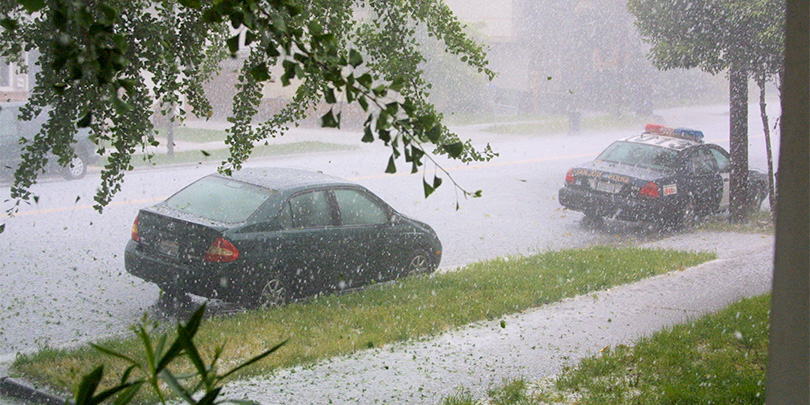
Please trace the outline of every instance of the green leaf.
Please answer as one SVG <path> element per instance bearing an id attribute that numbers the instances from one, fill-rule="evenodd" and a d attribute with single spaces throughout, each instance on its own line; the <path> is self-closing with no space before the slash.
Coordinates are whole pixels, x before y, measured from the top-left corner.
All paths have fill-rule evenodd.
<path id="1" fill-rule="evenodd" d="M 103 365 L 97 367 L 91 372 L 83 376 L 75 396 L 75 401 L 76 405 L 85 405 L 94 404 L 93 396 L 100 382 L 103 375 Z"/>
<path id="2" fill-rule="evenodd" d="M 268 350 L 256 356 L 237 366 L 226 373 L 219 378 L 223 379 L 227 377 L 241 369 L 249 366 L 261 360 L 276 351 L 285 344 L 286 344 L 289 339 L 287 339 Z"/>
<path id="3" fill-rule="evenodd" d="M 403 76 L 397 76 L 392 82 L 389 86 L 391 90 L 399 92 L 404 86 L 406 83 L 406 78 Z"/>
<path id="4" fill-rule="evenodd" d="M 394 159 L 394 155 L 390 156 L 390 157 L 388 165 L 385 171 L 385 173 L 396 173 L 396 167 Z"/>
<path id="5" fill-rule="evenodd" d="M 13 31 L 17 29 L 19 25 L 19 24 L 16 20 L 9 18 L 5 18 L 1 20 L 0 21 L 0 26 L 2 26 L 5 30 L 9 31 Z"/>
<path id="6" fill-rule="evenodd" d="M 100 404 L 112 397 L 116 395 L 120 391 L 128 389 L 132 387 L 140 387 L 144 382 L 136 382 L 130 383 L 120 384 L 104 391 L 103 391 L 92 398 L 92 401 L 88 402 L 88 404 Z"/>
<path id="7" fill-rule="evenodd" d="M 105 347 L 90 343 L 91 347 L 107 355 L 121 359 L 132 365 L 137 365 L 138 363 L 134 360 L 126 355 L 122 354 L 110 349 L 105 348 Z"/>
<path id="8" fill-rule="evenodd" d="M 89 127 L 92 122 L 92 112 L 88 112 L 88 113 L 78 120 L 77 125 L 78 128 L 85 128 Z"/>
<path id="9" fill-rule="evenodd" d="M 436 176 L 434 176 L 433 184 L 433 188 L 435 189 L 439 187 L 442 183 L 442 179 Z"/>
<path id="10" fill-rule="evenodd" d="M 432 194 L 435 190 L 435 188 L 429 184 L 428 183 L 424 178 L 423 180 L 423 185 L 425 198 L 426 198 Z"/>
<path id="11" fill-rule="evenodd" d="M 262 63 L 253 67 L 250 71 L 251 76 L 258 82 L 269 81 L 271 78 L 267 65 L 264 63 Z"/>
<path id="12" fill-rule="evenodd" d="M 5 228 L 5 224 L 0 224 L 0 234 L 2 234 L 4 232 Z"/>
<path id="13" fill-rule="evenodd" d="M 45 0 L 19 0 L 19 2 L 29 13 L 33 13 L 40 10 L 45 7 Z"/>
<path id="14" fill-rule="evenodd" d="M 357 82 L 365 88 L 368 89 L 370 88 L 372 83 L 373 83 L 373 80 L 370 74 L 366 73 L 357 78 Z"/>
<path id="15" fill-rule="evenodd" d="M 212 405 L 216 403 L 215 401 L 219 394 L 222 388 L 223 387 L 218 387 L 211 391 L 206 394 L 203 398 L 196 402 L 194 402 L 198 405 Z"/>
<path id="16" fill-rule="evenodd" d="M 231 37 L 227 40 L 227 45 L 229 50 L 232 55 L 237 53 L 239 49 L 239 34 L 238 34 Z"/>
<path id="17" fill-rule="evenodd" d="M 178 340 L 183 348 L 185 355 L 189 359 L 196 369 L 199 376 L 203 377 L 208 375 L 208 371 L 204 362 L 198 350 L 193 342 L 193 334 L 184 326 L 178 326 Z"/>
<path id="18" fill-rule="evenodd" d="M 313 36 L 317 36 L 323 34 L 324 30 L 322 25 L 317 21 L 314 20 L 308 23 L 308 28 L 310 32 Z"/>
<path id="19" fill-rule="evenodd" d="M 369 104 L 367 98 L 364 96 L 360 96 L 357 100 L 363 110 L 364 111 L 368 111 Z"/>
<path id="20" fill-rule="evenodd" d="M 464 146 L 462 142 L 458 141 L 453 143 L 447 144 L 443 146 L 444 150 L 447 152 L 448 156 L 455 158 L 461 156 L 464 149 Z"/>
<path id="21" fill-rule="evenodd" d="M 186 389 L 178 382 L 176 377 L 172 373 L 165 369 L 160 375 L 162 379 L 166 384 L 174 393 L 183 398 L 186 402 L 190 403 L 194 403 L 192 398 L 193 393 L 189 393 L 187 389 Z"/>
<path id="22" fill-rule="evenodd" d="M 363 63 L 363 59 L 361 53 L 355 49 L 353 47 L 349 52 L 349 64 L 354 68 L 356 68 Z"/>
<path id="23" fill-rule="evenodd" d="M 374 141 L 374 139 L 372 131 L 370 127 L 368 126 L 367 125 L 364 129 L 364 135 L 362 139 L 362 142 L 366 143 L 370 143 Z"/>
<path id="24" fill-rule="evenodd" d="M 211 155 L 211 153 L 204 150 L 200 150 L 201 154 L 206 157 L 212 156 Z"/>
<path id="25" fill-rule="evenodd" d="M 134 383 L 131 387 L 127 388 L 124 392 L 117 396 L 112 405 L 124 405 L 131 404 L 139 391 L 144 382 L 138 382 Z"/>
<path id="26" fill-rule="evenodd" d="M 327 128 L 339 128 L 339 120 L 340 114 L 338 114 L 336 118 L 331 109 L 325 114 L 321 118 L 321 123 L 322 127 Z"/>
<path id="27" fill-rule="evenodd" d="M 335 94 L 334 89 L 330 88 L 327 88 L 324 92 L 324 100 L 329 104 L 333 104 L 337 103 Z"/>
<path id="28" fill-rule="evenodd" d="M 442 131 L 442 129 L 440 125 L 435 125 L 429 130 L 428 130 L 426 134 L 429 140 L 434 143 L 438 142 L 440 138 Z"/>
<path id="29" fill-rule="evenodd" d="M 186 7 L 195 9 L 199 9 L 201 6 L 201 1 L 199 0 L 179 0 L 180 4 L 181 4 Z"/>

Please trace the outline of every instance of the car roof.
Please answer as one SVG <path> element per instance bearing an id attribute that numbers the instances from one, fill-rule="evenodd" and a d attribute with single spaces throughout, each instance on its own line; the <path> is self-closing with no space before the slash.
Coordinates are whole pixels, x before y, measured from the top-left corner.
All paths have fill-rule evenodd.
<path id="1" fill-rule="evenodd" d="M 704 144 L 703 142 L 699 142 L 679 137 L 674 137 L 650 133 L 651 132 L 644 132 L 641 134 L 620 139 L 620 141 L 642 144 L 646 144 L 680 151 L 687 148 Z"/>
<path id="2" fill-rule="evenodd" d="M 357 186 L 356 184 L 340 178 L 332 176 L 319 172 L 310 171 L 299 169 L 270 167 L 272 168 L 247 168 L 233 172 L 231 178 L 240 181 L 279 191 L 296 191 L 302 189 L 310 188 L 314 186 Z"/>

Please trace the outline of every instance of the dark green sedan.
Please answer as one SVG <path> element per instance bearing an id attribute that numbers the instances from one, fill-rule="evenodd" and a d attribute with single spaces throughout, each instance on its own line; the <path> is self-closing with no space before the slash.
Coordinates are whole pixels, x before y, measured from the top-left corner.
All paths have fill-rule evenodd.
<path id="1" fill-rule="evenodd" d="M 254 306 L 270 306 L 313 295 L 345 290 L 416 274 L 432 273 L 441 260 L 441 244 L 434 230 L 428 225 L 400 214 L 375 195 L 362 186 L 324 174 L 292 169 L 267 168 L 263 169 L 245 169 L 230 176 L 214 174 L 201 178 L 157 205 L 140 210 L 133 225 L 132 236 L 125 249 L 125 267 L 129 273 L 161 287 L 167 296 L 180 297 L 190 294 Z"/>

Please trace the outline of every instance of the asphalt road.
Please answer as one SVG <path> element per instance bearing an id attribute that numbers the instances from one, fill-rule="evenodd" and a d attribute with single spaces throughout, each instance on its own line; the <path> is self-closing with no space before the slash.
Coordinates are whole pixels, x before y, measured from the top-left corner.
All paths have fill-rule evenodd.
<path id="1" fill-rule="evenodd" d="M 85 179 L 71 182 L 47 179 L 33 189 L 40 197 L 36 205 L 24 207 L 14 218 L 0 218 L 7 225 L 0 237 L 0 284 L 4 287 L 0 292 L 0 374 L 17 352 L 29 352 L 41 347 L 69 345 L 127 332 L 129 326 L 151 310 L 160 290 L 125 273 L 122 254 L 137 210 L 161 200 L 188 183 L 215 170 L 214 165 L 187 165 L 141 170 L 128 174 L 123 189 L 101 215 L 91 208 L 93 196 L 99 181 L 98 173 L 90 173 Z M 642 128 L 589 132 L 574 136 L 497 135 L 479 132 L 475 126 L 457 129 L 462 138 L 471 138 L 478 146 L 489 142 L 501 156 L 490 162 L 469 165 L 439 160 L 458 184 L 469 191 L 483 189 L 483 198 L 466 199 L 452 186 L 447 175 L 439 173 L 446 183 L 427 200 L 422 195 L 422 174 L 411 174 L 403 161 L 398 175 L 383 174 L 389 156 L 382 145 L 359 144 L 360 134 L 318 132 L 311 136 L 328 142 L 330 135 L 342 141 L 356 139 L 361 148 L 356 151 L 289 156 L 248 162 L 250 166 L 283 166 L 318 170 L 358 182 L 381 196 L 399 211 L 430 223 L 437 231 L 444 245 L 443 270 L 486 258 L 601 243 L 619 238 L 624 241 L 657 239 L 663 236 L 643 227 L 619 223 L 598 231 L 580 225 L 581 214 L 562 211 L 555 199 L 567 168 L 592 158 L 614 139 L 638 133 Z M 707 139 L 727 147 L 728 121 L 727 106 L 670 110 L 661 114 L 667 124 L 699 128 L 707 132 Z M 751 108 L 751 166 L 765 168 L 765 156 L 757 109 Z M 0 185 L 0 194 L 8 196 L 8 185 Z M 428 177 L 435 169 L 428 164 Z"/>

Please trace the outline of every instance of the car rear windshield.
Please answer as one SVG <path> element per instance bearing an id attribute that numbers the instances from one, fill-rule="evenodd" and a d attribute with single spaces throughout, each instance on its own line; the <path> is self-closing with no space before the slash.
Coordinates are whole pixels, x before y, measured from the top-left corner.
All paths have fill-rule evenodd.
<path id="1" fill-rule="evenodd" d="M 275 191 L 234 180 L 215 176 L 208 176 L 193 183 L 168 199 L 165 203 L 170 207 L 203 218 L 226 223 L 238 223 L 246 221 Z"/>
<path id="2" fill-rule="evenodd" d="M 597 160 L 639 166 L 662 171 L 672 171 L 676 169 L 679 163 L 678 155 L 678 151 L 658 146 L 652 145 L 619 141 L 612 144 L 598 156 Z"/>

